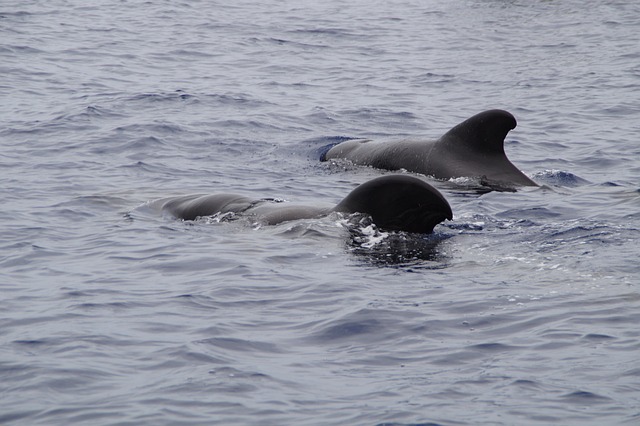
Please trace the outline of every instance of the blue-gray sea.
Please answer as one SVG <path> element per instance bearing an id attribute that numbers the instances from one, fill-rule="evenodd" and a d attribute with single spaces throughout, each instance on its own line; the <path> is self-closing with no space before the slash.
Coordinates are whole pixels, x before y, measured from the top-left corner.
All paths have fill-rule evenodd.
<path id="1" fill-rule="evenodd" d="M 254 1 L 22 0 L 0 1 L 0 424 L 5 425 L 586 425 L 640 425 L 640 2 L 609 0 L 538 0 Z M 437 226 L 433 235 L 389 233 L 369 227 L 350 233 L 336 216 L 259 227 L 244 221 L 179 221 L 145 209 L 148 201 L 172 195 L 225 192 L 305 203 L 335 204 L 360 183 L 389 172 L 337 162 L 319 162 L 319 151 L 346 138 L 436 138 L 468 117 L 492 107 L 509 110 L 519 122 L 504 144 L 509 159 L 542 186 L 511 192 L 480 192 L 463 180 L 439 181 L 419 175 L 442 191 L 454 210 L 454 220 Z"/>

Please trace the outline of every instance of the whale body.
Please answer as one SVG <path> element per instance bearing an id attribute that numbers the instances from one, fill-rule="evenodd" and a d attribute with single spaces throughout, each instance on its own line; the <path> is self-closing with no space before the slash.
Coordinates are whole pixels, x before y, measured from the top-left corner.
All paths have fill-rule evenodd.
<path id="1" fill-rule="evenodd" d="M 254 199 L 240 195 L 228 194 L 203 195 L 198 194 L 166 198 L 151 203 L 176 218 L 190 220 L 217 214 L 233 213 L 248 216 L 260 223 L 271 225 L 293 220 L 316 218 L 328 215 L 333 212 L 365 214 L 371 216 L 372 220 L 379 228 L 392 231 L 401 231 L 421 233 L 431 233 L 436 225 L 446 219 L 451 220 L 453 216 L 450 205 L 438 190 L 419 178 L 405 175 L 390 175 L 373 179 L 357 187 L 335 206 L 313 206 L 279 202 L 272 199 Z"/>
<path id="2" fill-rule="evenodd" d="M 464 121 L 451 129 L 436 141 L 412 140 L 384 141 L 376 142 L 363 139 L 350 140 L 337 144 L 327 151 L 321 160 L 340 159 L 347 159 L 355 164 L 390 170 L 405 170 L 443 179 L 463 177 L 478 178 L 488 186 L 539 186 L 511 163 L 504 152 L 504 139 L 510 130 L 516 127 L 516 121 L 513 115 L 506 111 L 496 109 L 482 112 Z"/>

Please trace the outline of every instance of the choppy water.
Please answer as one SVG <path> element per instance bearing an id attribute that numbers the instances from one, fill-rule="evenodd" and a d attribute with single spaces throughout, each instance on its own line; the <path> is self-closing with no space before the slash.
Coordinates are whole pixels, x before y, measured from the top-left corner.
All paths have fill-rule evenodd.
<path id="1" fill-rule="evenodd" d="M 640 420 L 640 268 L 638 264 L 640 233 L 640 4 L 633 1 L 322 1 L 219 2 L 64 1 L 0 3 L 0 127 L 2 196 L 0 254 L 0 424 L 213 424 L 496 424 L 638 424 Z M 178 222 L 140 209 L 146 201 L 172 194 L 230 192 L 304 202 L 336 203 L 358 184 L 385 172 L 316 160 L 318 149 L 343 137 L 438 136 L 462 120 L 490 107 L 508 109 L 520 122 L 506 140 L 511 161 L 544 186 L 511 193 L 477 193 L 457 183 L 432 181 L 450 201 L 455 217 L 428 237 L 380 234 L 368 229 L 350 236 L 334 217 L 256 229 L 244 223 Z"/>

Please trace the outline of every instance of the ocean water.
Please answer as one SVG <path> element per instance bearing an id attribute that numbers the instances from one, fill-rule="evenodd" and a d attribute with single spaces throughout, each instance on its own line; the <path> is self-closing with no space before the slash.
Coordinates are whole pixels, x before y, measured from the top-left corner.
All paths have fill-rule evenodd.
<path id="1" fill-rule="evenodd" d="M 2 206 L 0 210 L 0 425 L 207 425 L 211 424 L 320 425 L 531 425 L 640 424 L 640 49 L 640 3 L 633 1 L 462 0 L 458 1 L 98 1 L 0 2 L 0 155 Z M 542 186 L 511 192 L 480 192 L 464 180 L 443 182 L 420 176 L 442 190 L 454 210 L 454 220 L 437 226 L 434 235 L 389 234 L 369 226 L 350 233 L 336 216 L 260 227 L 244 221 L 177 221 L 146 210 L 147 201 L 175 194 L 228 192 L 307 203 L 335 204 L 357 185 L 387 172 L 340 162 L 319 163 L 318 151 L 345 138 L 438 137 L 465 118 L 492 107 L 514 113 L 519 125 L 506 138 L 509 159 Z"/>

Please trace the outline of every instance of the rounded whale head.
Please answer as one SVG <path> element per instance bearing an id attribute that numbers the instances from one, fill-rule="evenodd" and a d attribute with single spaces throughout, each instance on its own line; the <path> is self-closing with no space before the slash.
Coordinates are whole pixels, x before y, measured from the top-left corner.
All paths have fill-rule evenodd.
<path id="1" fill-rule="evenodd" d="M 357 187 L 335 207 L 335 211 L 351 213 L 362 213 L 370 215 L 374 223 L 382 229 L 389 230 L 422 233 L 431 233 L 436 225 L 446 219 L 451 220 L 453 216 L 451 207 L 439 191 L 427 183 L 415 177 L 403 175 L 381 176 Z"/>

